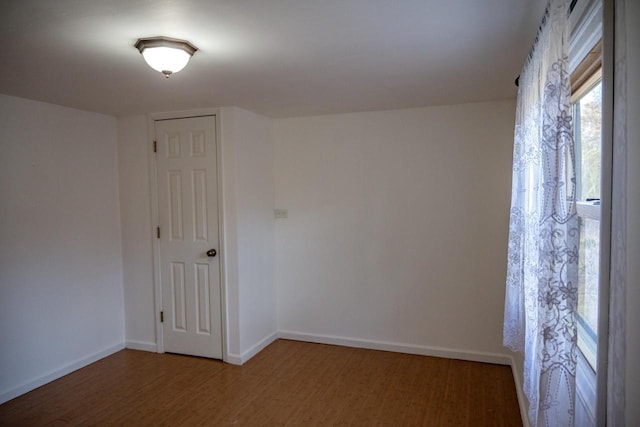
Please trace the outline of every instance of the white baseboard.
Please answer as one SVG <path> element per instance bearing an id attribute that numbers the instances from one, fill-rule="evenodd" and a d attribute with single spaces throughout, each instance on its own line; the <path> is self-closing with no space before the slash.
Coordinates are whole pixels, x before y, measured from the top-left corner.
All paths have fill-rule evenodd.
<path id="1" fill-rule="evenodd" d="M 33 380 L 27 382 L 6 392 L 0 393 L 0 404 L 1 404 L 41 386 L 64 376 L 74 371 L 84 367 L 101 359 L 125 348 L 124 342 L 109 347 L 103 350 L 83 358 L 77 360 L 52 371 Z"/>
<path id="2" fill-rule="evenodd" d="M 512 358 L 507 355 L 436 347 L 381 341 L 360 339 L 318 334 L 311 334 L 294 331 L 279 330 L 278 334 L 278 338 L 327 344 L 370 349 L 420 355 L 446 358 L 503 365 L 512 365 Z"/>
<path id="3" fill-rule="evenodd" d="M 240 366 L 241 364 L 242 366 L 242 359 L 241 355 L 236 354 L 232 353 L 227 353 L 227 357 L 222 360 L 226 363 L 227 363 Z"/>
<path id="4" fill-rule="evenodd" d="M 278 337 L 278 332 L 274 332 L 269 335 L 253 346 L 246 351 L 242 353 L 241 358 L 241 364 L 245 363 L 261 351 L 270 344 L 274 342 Z"/>
<path id="5" fill-rule="evenodd" d="M 230 363 L 236 365 L 242 365 L 253 357 L 278 338 L 278 332 L 273 332 L 273 333 L 264 338 L 260 341 L 244 352 L 240 355 L 228 353 L 225 362 Z"/>
<path id="6" fill-rule="evenodd" d="M 152 342 L 147 342 L 132 340 L 127 340 L 125 343 L 125 348 L 130 349 L 151 352 L 157 352 L 157 347 L 156 343 Z"/>
<path id="7" fill-rule="evenodd" d="M 517 397 L 519 405 L 523 427 L 530 427 L 528 415 L 527 404 L 527 400 L 524 394 L 520 376 L 517 371 L 515 360 L 511 356 L 511 363 L 512 373 L 516 389 Z"/>

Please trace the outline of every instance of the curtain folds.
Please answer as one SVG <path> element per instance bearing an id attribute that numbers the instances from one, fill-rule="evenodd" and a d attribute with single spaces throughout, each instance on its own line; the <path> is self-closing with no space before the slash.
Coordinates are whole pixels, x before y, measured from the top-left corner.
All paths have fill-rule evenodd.
<path id="1" fill-rule="evenodd" d="M 575 383 L 577 334 L 576 323 L 579 232 L 575 203 L 575 155 L 570 100 L 570 87 L 567 52 L 569 27 L 568 16 L 569 0 L 550 0 L 532 50 L 520 75 L 515 132 L 504 328 L 504 344 L 512 350 L 524 353 L 524 389 L 529 401 L 529 419 L 532 426 L 572 426 L 574 422 Z"/>

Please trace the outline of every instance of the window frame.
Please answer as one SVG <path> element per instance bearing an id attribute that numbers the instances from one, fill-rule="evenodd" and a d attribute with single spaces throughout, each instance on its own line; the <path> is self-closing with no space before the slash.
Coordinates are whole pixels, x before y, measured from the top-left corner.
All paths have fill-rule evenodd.
<path id="1" fill-rule="evenodd" d="M 580 120 L 579 101 L 597 85 L 602 82 L 601 54 L 602 48 L 602 42 L 600 39 L 571 75 L 572 88 L 571 101 L 574 120 L 575 165 L 577 193 L 582 196 L 581 185 L 581 171 L 582 145 L 580 139 Z M 590 327 L 580 313 L 576 312 L 578 333 L 577 342 L 578 348 L 594 374 L 597 372 L 598 346 L 598 333 Z M 602 214 L 600 199 L 595 201 L 586 199 L 576 200 L 576 210 L 579 218 L 597 221 L 600 231 L 602 228 L 601 220 Z M 600 148 L 602 154 L 602 142 Z"/>

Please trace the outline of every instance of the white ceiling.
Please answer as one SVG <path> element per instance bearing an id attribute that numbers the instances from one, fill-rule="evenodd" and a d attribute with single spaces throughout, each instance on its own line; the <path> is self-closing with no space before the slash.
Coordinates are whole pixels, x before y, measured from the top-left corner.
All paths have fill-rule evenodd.
<path id="1" fill-rule="evenodd" d="M 514 83 L 534 37 L 546 2 L 537 0 L 0 0 L 0 39 L 2 43 L 0 74 L 0 93 L 34 99 L 117 116 L 140 113 L 235 105 L 273 117 L 281 117 L 426 106 L 511 98 L 517 93 Z M 138 38 L 159 35 L 187 39 L 200 49 L 184 70 L 167 79 L 147 66 L 133 45 Z"/>

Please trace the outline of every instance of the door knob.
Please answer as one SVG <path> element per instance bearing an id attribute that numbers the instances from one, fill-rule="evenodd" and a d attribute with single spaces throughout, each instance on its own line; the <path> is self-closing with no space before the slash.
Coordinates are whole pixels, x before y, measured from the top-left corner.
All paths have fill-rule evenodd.
<path id="1" fill-rule="evenodd" d="M 218 252 L 214 249 L 211 249 L 207 251 L 206 254 L 209 257 L 215 257 L 217 253 Z"/>

